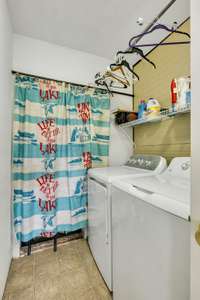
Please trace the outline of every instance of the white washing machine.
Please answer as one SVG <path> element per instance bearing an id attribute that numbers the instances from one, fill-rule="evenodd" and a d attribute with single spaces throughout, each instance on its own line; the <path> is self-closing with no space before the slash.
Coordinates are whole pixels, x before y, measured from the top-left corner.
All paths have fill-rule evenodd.
<path id="1" fill-rule="evenodd" d="M 89 170 L 88 177 L 88 240 L 91 251 L 98 267 L 109 289 L 112 290 L 112 276 L 111 235 L 111 205 L 110 194 L 111 184 L 114 179 L 131 176 L 137 177 L 142 176 L 149 176 L 153 174 L 158 174 L 166 168 L 166 161 L 163 157 L 148 155 L 134 155 L 124 166 L 93 169 Z"/>
<path id="2" fill-rule="evenodd" d="M 113 292 L 114 300 L 189 300 L 190 266 L 190 224 L 189 220 L 190 216 L 190 157 L 174 158 L 168 168 L 161 174 L 156 176 L 135 178 L 131 177 L 114 181 L 111 192 L 112 194 L 112 228 L 113 250 Z"/>

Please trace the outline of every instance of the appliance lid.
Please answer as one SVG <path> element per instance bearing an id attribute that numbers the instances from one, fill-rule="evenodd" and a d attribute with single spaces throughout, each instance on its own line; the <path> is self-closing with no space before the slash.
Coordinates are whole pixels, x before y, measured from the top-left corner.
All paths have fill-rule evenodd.
<path id="1" fill-rule="evenodd" d="M 166 169 L 166 161 L 164 157 L 153 155 L 144 155 L 140 154 L 142 155 L 133 155 L 124 166 L 100 168 L 90 169 L 88 173 L 89 176 L 92 177 L 98 178 L 103 181 L 106 182 L 110 182 L 115 179 L 119 177 L 128 176 L 132 175 L 135 176 L 139 176 L 147 174 L 159 173 Z"/>
<path id="2" fill-rule="evenodd" d="M 167 212 L 175 215 L 184 219 L 189 220 L 190 216 L 190 180 L 183 178 L 171 179 L 167 178 L 163 179 L 163 176 L 153 176 L 134 178 L 132 175 L 132 181 L 129 176 L 129 178 L 113 181 L 113 186 L 126 192 L 132 195 L 136 198 L 144 201 L 150 204 Z"/>
<path id="3" fill-rule="evenodd" d="M 188 220 L 190 216 L 191 198 L 191 184 L 190 180 L 191 172 L 191 157 L 175 157 L 171 162 L 167 169 L 161 174 L 155 174 L 151 176 L 145 177 L 141 176 L 138 178 L 131 176 L 123 180 L 114 181 L 113 185 L 139 198 L 140 199 L 168 212 Z"/>
<path id="4" fill-rule="evenodd" d="M 133 179 L 132 182 L 128 177 L 127 181 L 132 187 L 148 193 L 149 194 L 153 195 L 154 194 L 161 195 L 165 197 L 170 198 L 185 204 L 189 204 L 190 202 L 190 180 L 185 178 L 180 178 L 172 176 L 168 176 L 157 175 L 153 176 L 143 177 Z"/>
<path id="5" fill-rule="evenodd" d="M 149 177 L 132 178 L 132 177 L 127 178 L 126 182 L 133 187 L 147 192 L 150 194 L 156 194 L 164 196 L 186 204 L 190 202 L 190 187 L 191 159 L 188 157 L 178 157 L 173 159 L 167 169 L 161 174 L 153 175 Z"/>
<path id="6" fill-rule="evenodd" d="M 110 183 L 111 182 L 115 179 L 126 176 L 134 176 L 138 175 L 142 176 L 146 174 L 152 174 L 152 172 L 148 170 L 134 168 L 132 167 L 122 166 L 120 167 L 114 167 L 98 168 L 90 169 L 88 172 L 89 177 L 93 177 L 102 181 Z"/>

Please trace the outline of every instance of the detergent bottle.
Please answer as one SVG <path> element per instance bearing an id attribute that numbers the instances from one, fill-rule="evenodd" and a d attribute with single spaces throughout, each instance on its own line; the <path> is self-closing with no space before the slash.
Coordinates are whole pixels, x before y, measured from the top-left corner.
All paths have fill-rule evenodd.
<path id="1" fill-rule="evenodd" d="M 145 116 L 146 107 L 146 103 L 145 100 L 140 100 L 140 102 L 138 108 L 138 120 L 140 118 L 144 118 Z"/>
<path id="2" fill-rule="evenodd" d="M 148 102 L 147 103 L 147 113 L 146 111 L 147 118 L 152 118 L 156 117 L 160 115 L 160 105 L 157 99 L 153 98 L 149 98 Z"/>

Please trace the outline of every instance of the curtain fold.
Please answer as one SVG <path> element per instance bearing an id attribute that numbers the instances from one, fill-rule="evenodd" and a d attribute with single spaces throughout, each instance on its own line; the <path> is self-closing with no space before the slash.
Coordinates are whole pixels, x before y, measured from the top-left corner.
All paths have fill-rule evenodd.
<path id="1" fill-rule="evenodd" d="M 87 226 L 87 168 L 106 166 L 108 162 L 110 127 L 110 101 L 108 95 L 99 90 L 83 88 L 54 81 L 48 81 L 17 74 L 15 84 L 15 96 L 13 138 L 13 199 L 14 221 L 17 239 L 24 242 L 39 236 L 50 237 L 59 232 L 70 232 Z"/>

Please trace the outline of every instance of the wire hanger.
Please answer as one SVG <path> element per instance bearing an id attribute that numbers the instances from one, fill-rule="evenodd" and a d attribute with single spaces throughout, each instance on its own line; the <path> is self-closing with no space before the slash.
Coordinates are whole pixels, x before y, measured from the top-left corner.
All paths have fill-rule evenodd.
<path id="1" fill-rule="evenodd" d="M 186 32 L 177 30 L 173 28 L 170 28 L 163 24 L 158 24 L 153 27 L 153 28 L 148 31 L 142 33 L 138 35 L 132 37 L 129 42 L 129 46 L 130 48 L 134 48 L 135 47 L 137 43 L 137 39 L 149 34 L 155 31 L 160 29 L 173 33 L 175 33 L 187 36 L 189 39 L 191 35 Z M 190 43 L 190 41 L 180 41 L 182 42 L 177 42 L 165 43 L 166 45 L 170 45 L 183 44 Z M 164 43 L 157 43 L 153 44 L 147 44 L 147 46 L 150 45 L 154 46 L 159 45 L 164 45 Z M 141 47 L 144 45 L 137 45 L 137 47 Z"/>
<path id="2" fill-rule="evenodd" d="M 122 57 L 117 57 L 117 59 L 116 63 L 110 64 L 110 68 L 112 71 L 117 67 L 121 67 L 119 66 L 123 67 L 123 66 L 127 68 L 139 81 L 139 77 L 138 74 L 133 71 L 129 64 L 126 60 L 124 56 L 120 56 Z"/>
<path id="3" fill-rule="evenodd" d="M 131 54 L 136 53 L 138 54 L 149 63 L 153 65 L 154 68 L 156 68 L 156 65 L 153 63 L 155 62 L 153 62 L 145 56 L 142 50 L 136 47 L 133 47 L 125 51 L 119 51 L 117 52 L 117 56 L 121 54 Z"/>
<path id="4" fill-rule="evenodd" d="M 99 71 L 95 76 L 95 84 L 99 86 L 105 86 L 108 92 L 112 97 L 113 95 L 111 91 L 108 86 L 108 85 L 105 80 L 104 75 L 103 77 Z"/>

